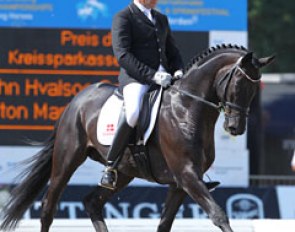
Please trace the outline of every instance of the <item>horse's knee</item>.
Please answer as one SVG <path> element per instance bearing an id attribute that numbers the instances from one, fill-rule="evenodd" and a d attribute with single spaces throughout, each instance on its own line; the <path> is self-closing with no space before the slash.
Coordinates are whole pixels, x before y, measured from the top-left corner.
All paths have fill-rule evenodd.
<path id="1" fill-rule="evenodd" d="M 88 214 L 92 212 L 95 205 L 94 204 L 93 198 L 91 194 L 87 195 L 87 196 L 83 198 L 83 204 L 85 209 Z"/>
<path id="2" fill-rule="evenodd" d="M 85 209 L 88 214 L 97 213 L 99 213 L 102 209 L 105 203 L 105 198 L 99 195 L 93 194 L 95 193 L 91 193 L 89 194 L 83 198 L 83 204 Z"/>

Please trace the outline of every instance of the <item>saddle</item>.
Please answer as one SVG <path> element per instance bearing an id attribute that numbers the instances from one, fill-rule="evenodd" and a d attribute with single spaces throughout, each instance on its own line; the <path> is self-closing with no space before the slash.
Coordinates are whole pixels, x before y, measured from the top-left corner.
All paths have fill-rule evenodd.
<path id="1" fill-rule="evenodd" d="M 150 163 L 148 147 L 146 145 L 149 138 L 154 128 L 156 122 L 158 111 L 159 111 L 162 93 L 162 89 L 157 88 L 149 91 L 145 95 L 143 99 L 143 103 L 141 108 L 138 122 L 130 139 L 129 145 L 128 146 L 139 169 L 139 170 L 144 177 L 151 180 L 156 180 L 153 176 Z M 114 93 L 109 97 L 103 106 L 97 123 L 97 137 L 99 142 L 104 145 L 111 145 L 116 129 L 118 121 L 123 105 L 123 96 L 119 93 L 118 89 L 115 89 Z"/>
<path id="2" fill-rule="evenodd" d="M 99 142 L 104 145 L 111 145 L 116 129 L 120 113 L 122 109 L 123 105 L 123 96 L 119 92 L 117 88 L 112 95 L 107 99 L 102 108 L 100 114 L 98 118 L 97 127 L 97 137 Z M 154 89 L 145 94 L 143 101 L 142 107 L 140 110 L 140 114 L 138 123 L 135 129 L 135 137 L 133 143 L 138 144 L 143 143 L 145 146 L 154 128 L 160 104 L 162 92 L 162 89 Z"/>

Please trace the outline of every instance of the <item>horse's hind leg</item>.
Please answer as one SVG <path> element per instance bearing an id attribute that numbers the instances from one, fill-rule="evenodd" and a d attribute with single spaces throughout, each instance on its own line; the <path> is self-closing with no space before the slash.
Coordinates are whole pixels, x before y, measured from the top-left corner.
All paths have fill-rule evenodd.
<path id="1" fill-rule="evenodd" d="M 53 155 L 52 162 L 52 168 L 49 187 L 47 192 L 42 202 L 41 222 L 42 226 L 41 228 L 41 232 L 48 232 L 49 228 L 52 223 L 53 219 L 56 209 L 57 204 L 61 195 L 69 180 L 76 169 L 84 162 L 87 157 L 85 153 L 85 146 L 86 142 L 83 139 L 87 137 L 81 132 L 65 130 L 59 132 L 55 142 Z M 62 132 L 67 131 L 67 135 Z"/>
<path id="2" fill-rule="evenodd" d="M 91 219 L 92 223 L 94 227 L 97 232 L 104 232 L 108 231 L 107 228 L 106 224 L 103 217 L 102 212 L 104 205 L 113 195 L 123 189 L 132 179 L 133 181 L 133 177 L 131 177 L 127 176 L 122 173 L 118 172 L 118 175 L 117 186 L 115 190 L 111 190 L 100 186 L 97 186 L 94 191 L 89 194 L 85 197 L 83 201 L 85 208 L 86 211 Z"/>
<path id="3" fill-rule="evenodd" d="M 178 211 L 178 210 L 184 199 L 187 195 L 187 193 L 181 189 L 180 189 L 173 185 L 170 185 L 163 210 L 161 216 L 161 220 L 157 231 L 160 232 L 167 232 L 171 230 L 172 224 L 175 218 L 175 216 Z"/>

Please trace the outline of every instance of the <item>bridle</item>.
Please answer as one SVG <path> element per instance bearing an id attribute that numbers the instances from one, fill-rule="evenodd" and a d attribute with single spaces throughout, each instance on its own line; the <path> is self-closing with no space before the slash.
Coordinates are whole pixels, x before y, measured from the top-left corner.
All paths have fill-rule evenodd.
<path id="1" fill-rule="evenodd" d="M 202 102 L 207 105 L 214 108 L 215 109 L 219 112 L 223 111 L 226 113 L 225 114 L 231 109 L 238 111 L 242 114 L 246 116 L 250 115 L 249 114 L 249 107 L 243 107 L 235 103 L 230 102 L 225 100 L 220 102 L 217 104 L 213 102 L 207 100 L 202 97 L 195 95 L 192 94 L 184 90 L 179 89 L 174 86 L 170 86 L 170 89 L 172 89 L 178 92 L 183 95 L 190 97 L 195 100 Z M 223 99 L 226 99 L 227 91 L 230 82 L 237 70 L 241 72 L 243 76 L 244 77 L 248 80 L 253 83 L 259 83 L 261 78 L 257 79 L 253 79 L 240 67 L 240 63 L 243 57 L 240 57 L 230 70 L 221 78 L 217 86 L 221 86 L 221 83 L 225 81 L 226 82 L 225 87 Z"/>

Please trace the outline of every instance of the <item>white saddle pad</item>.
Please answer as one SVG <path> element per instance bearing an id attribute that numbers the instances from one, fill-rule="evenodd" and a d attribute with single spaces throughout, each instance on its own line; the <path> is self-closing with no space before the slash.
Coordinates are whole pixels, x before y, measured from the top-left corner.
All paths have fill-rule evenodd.
<path id="1" fill-rule="evenodd" d="M 97 122 L 97 137 L 99 142 L 103 145 L 111 145 L 116 131 L 119 118 L 123 104 L 123 100 L 119 99 L 116 95 L 111 95 L 107 100 L 103 106 Z M 161 100 L 162 92 L 162 88 L 161 88 L 154 105 L 152 109 L 151 115 L 150 124 L 144 135 L 144 139 L 143 142 L 145 146 L 154 128 Z"/>

